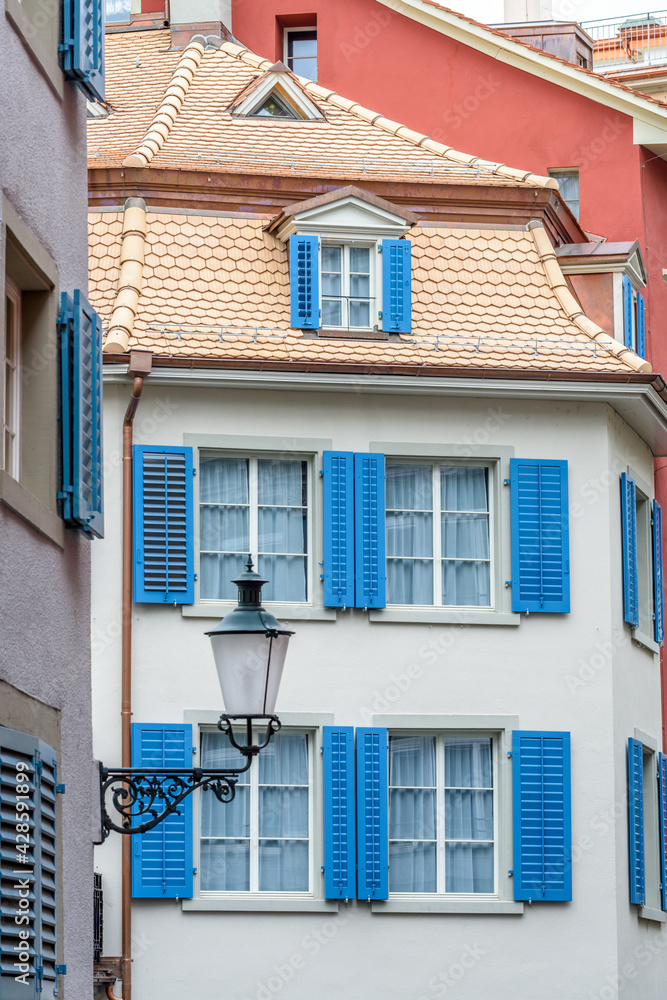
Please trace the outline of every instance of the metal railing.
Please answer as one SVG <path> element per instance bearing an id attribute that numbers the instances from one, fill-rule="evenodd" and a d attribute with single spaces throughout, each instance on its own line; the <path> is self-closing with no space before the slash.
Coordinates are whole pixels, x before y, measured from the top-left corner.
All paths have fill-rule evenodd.
<path id="1" fill-rule="evenodd" d="M 581 26 L 593 39 L 593 69 L 607 71 L 615 69 L 626 70 L 633 68 L 639 69 L 656 65 L 667 64 L 667 9 L 643 14 L 632 15 L 621 18 L 611 18 L 581 22 Z"/>

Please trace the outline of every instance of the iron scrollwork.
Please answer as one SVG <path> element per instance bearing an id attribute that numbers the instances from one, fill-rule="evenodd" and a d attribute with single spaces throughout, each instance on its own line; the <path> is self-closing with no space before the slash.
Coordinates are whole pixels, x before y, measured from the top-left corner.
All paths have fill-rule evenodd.
<path id="1" fill-rule="evenodd" d="M 206 770 L 202 768 L 153 770 L 145 768 L 100 768 L 100 786 L 103 839 L 112 831 L 128 835 L 145 833 L 155 827 L 170 815 L 177 813 L 180 803 L 198 788 L 211 790 L 221 803 L 230 803 L 234 798 L 239 774 L 248 770 L 254 757 L 267 746 L 271 738 L 282 726 L 276 716 L 244 716 L 246 743 L 239 742 L 233 727 L 241 722 L 228 715 L 222 715 L 217 726 L 229 739 L 231 744 L 246 760 L 240 767 Z M 266 734 L 260 742 L 253 744 L 253 727 L 261 721 L 266 724 Z M 108 799 L 121 818 L 119 822 L 114 822 L 107 809 Z"/>

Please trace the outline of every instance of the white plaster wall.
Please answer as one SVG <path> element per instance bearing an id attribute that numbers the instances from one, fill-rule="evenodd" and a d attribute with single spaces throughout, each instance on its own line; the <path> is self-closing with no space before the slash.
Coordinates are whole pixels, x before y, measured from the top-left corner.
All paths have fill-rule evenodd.
<path id="1" fill-rule="evenodd" d="M 572 731 L 573 781 L 574 902 L 526 906 L 524 916 L 372 915 L 364 902 L 341 907 L 338 926 L 327 914 L 184 913 L 175 901 L 140 901 L 134 905 L 134 987 L 143 1000 L 177 1000 L 185 990 L 203 1000 L 223 995 L 238 1000 L 274 997 L 415 1000 L 445 995 L 443 978 L 468 947 L 476 957 L 454 991 L 463 1000 L 491 996 L 496 1000 L 591 1000 L 618 968 L 620 898 L 627 898 L 627 865 L 619 864 L 619 829 L 594 837 L 597 815 L 620 795 L 620 756 L 611 669 L 596 671 L 594 682 L 578 686 L 578 672 L 608 646 L 622 619 L 616 580 L 620 573 L 620 527 L 615 485 L 597 488 L 591 484 L 609 469 L 609 410 L 606 405 L 429 397 L 168 387 L 148 381 L 136 420 L 135 443 L 183 444 L 183 434 L 228 433 L 271 436 L 285 449 L 293 437 L 331 438 L 333 449 L 365 451 L 374 440 L 456 444 L 472 440 L 492 411 L 501 414 L 485 445 L 514 446 L 516 457 L 569 459 L 572 614 L 531 616 L 512 627 L 370 623 L 362 611 L 341 613 L 336 622 L 296 621 L 277 711 L 332 711 L 338 724 L 369 724 L 364 709 L 405 713 L 518 714 L 521 728 Z M 205 631 L 211 619 L 183 617 L 179 608 L 134 607 L 134 721 L 182 721 L 184 709 L 214 709 L 221 701 Z M 120 432 L 129 387 L 110 384 L 106 392 L 107 536 L 94 550 L 93 583 L 94 721 L 96 754 L 113 763 L 120 757 Z M 106 873 L 106 953 L 119 953 L 119 843 L 112 838 L 97 854 L 97 865 Z M 631 671 L 653 673 L 635 694 L 638 715 L 652 725 L 659 694 L 657 672 L 648 653 L 630 645 L 623 652 Z M 396 701 L 387 704 L 387 690 L 410 663 L 423 672 Z M 295 954 L 304 961 L 284 989 L 273 976 Z M 646 979 L 642 1000 L 662 999 L 657 979 Z M 451 638 L 446 653 L 433 656 L 428 644 L 443 634 Z M 652 474 L 647 449 L 636 458 L 647 478 Z M 664 978 L 667 957 L 654 963 Z"/>

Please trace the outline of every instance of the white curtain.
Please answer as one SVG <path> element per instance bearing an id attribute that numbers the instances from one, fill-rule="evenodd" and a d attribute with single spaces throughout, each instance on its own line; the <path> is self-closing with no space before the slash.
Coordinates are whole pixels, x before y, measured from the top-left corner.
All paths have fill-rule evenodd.
<path id="1" fill-rule="evenodd" d="M 439 834 L 445 842 L 445 891 L 455 893 L 491 893 L 494 889 L 494 847 L 492 741 L 487 738 L 446 737 L 444 745 L 445 802 L 444 827 L 437 831 L 436 824 L 443 824 L 443 817 L 436 816 L 436 757 L 438 744 L 435 737 L 392 737 L 390 741 L 390 801 L 389 814 L 390 888 L 392 892 L 428 893 L 437 891 L 437 861 L 436 838 Z"/>
<path id="2" fill-rule="evenodd" d="M 203 792 L 201 799 L 201 888 L 210 891 L 248 891 L 250 887 L 250 847 L 252 838 L 258 843 L 259 862 L 258 891 L 308 891 L 308 755 L 306 734 L 277 734 L 250 769 L 258 769 L 251 784 L 250 772 L 240 775 L 235 798 L 227 805 L 220 804 L 212 792 Z M 204 733 L 202 740 L 202 767 L 232 766 L 239 756 L 221 733 Z M 250 804 L 252 795 L 257 795 L 258 829 L 252 830 L 250 824 Z"/>
<path id="3" fill-rule="evenodd" d="M 433 604 L 433 513 L 432 466 L 389 464 L 386 470 L 387 602 L 391 604 Z"/>
<path id="4" fill-rule="evenodd" d="M 242 570 L 249 548 L 249 462 L 245 459 L 219 458 L 202 458 L 200 462 L 200 590 L 202 599 L 235 599 L 237 590 L 231 582 Z"/>

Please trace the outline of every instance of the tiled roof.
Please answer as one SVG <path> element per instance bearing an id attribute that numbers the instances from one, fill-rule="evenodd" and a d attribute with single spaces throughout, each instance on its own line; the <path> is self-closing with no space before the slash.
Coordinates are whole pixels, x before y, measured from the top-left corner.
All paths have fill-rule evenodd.
<path id="1" fill-rule="evenodd" d="M 107 35 L 107 99 L 115 111 L 106 118 L 89 119 L 89 161 L 91 167 L 144 166 L 236 173 L 297 175 L 347 179 L 389 178 L 424 182 L 557 188 L 557 181 L 456 151 L 310 81 L 291 76 L 323 112 L 323 120 L 305 121 L 233 116 L 228 109 L 234 100 L 272 67 L 270 62 L 230 42 L 206 49 L 195 39 L 183 51 L 170 51 L 170 31 L 120 32 Z"/>
<path id="2" fill-rule="evenodd" d="M 122 353 L 129 347 L 142 347 L 166 357 L 285 363 L 392 365 L 512 370 L 569 371 L 611 374 L 650 371 L 650 366 L 587 320 L 567 286 L 545 231 L 534 223 L 529 230 L 469 229 L 415 226 L 409 233 L 413 248 L 413 332 L 386 340 L 334 339 L 290 329 L 287 247 L 266 231 L 267 219 L 146 212 L 145 227 L 131 198 L 124 223 L 121 210 L 90 213 L 90 296 L 106 327 L 115 316 L 104 347 L 107 352 Z M 143 260 L 138 307 L 127 301 L 127 279 L 119 280 L 123 228 L 133 247 L 122 259 Z"/>

